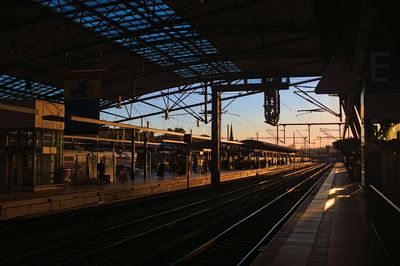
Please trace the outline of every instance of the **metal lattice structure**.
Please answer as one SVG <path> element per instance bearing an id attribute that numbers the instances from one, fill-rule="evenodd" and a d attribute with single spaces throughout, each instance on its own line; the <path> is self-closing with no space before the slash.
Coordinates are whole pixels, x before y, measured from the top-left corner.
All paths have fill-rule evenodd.
<path id="1" fill-rule="evenodd" d="M 5 0 L 0 3 L 0 99 L 22 99 L 37 98 L 62 102 L 65 71 L 77 69 L 103 69 L 100 109 L 105 110 L 114 106 L 120 98 L 123 104 L 136 103 L 154 92 L 163 97 L 170 91 L 179 91 L 211 82 L 243 80 L 254 78 L 320 76 L 332 56 L 340 51 L 345 63 L 351 66 L 355 60 L 356 40 L 360 18 L 361 3 L 342 0 L 337 2 L 304 0 L 286 1 L 243 0 L 239 1 L 157 0 L 79 0 Z M 337 17 L 346 17 L 346 23 L 338 24 Z M 175 107 L 184 108 L 184 104 L 178 100 Z M 171 111 L 168 105 L 163 112 Z M 360 66 L 359 62 L 354 62 L 354 66 Z M 341 43 L 349 44 L 342 48 Z"/>
<path id="2" fill-rule="evenodd" d="M 181 66 L 175 73 L 184 78 L 189 78 L 199 76 L 208 76 L 228 72 L 236 72 L 241 71 L 229 60 L 198 64 L 201 56 L 217 54 L 218 50 L 208 41 L 203 37 L 161 0 L 149 1 L 78 1 L 36 0 L 40 4 L 57 12 L 83 27 L 93 31 L 136 54 L 162 67 Z M 154 28 L 155 24 L 166 26 Z"/>

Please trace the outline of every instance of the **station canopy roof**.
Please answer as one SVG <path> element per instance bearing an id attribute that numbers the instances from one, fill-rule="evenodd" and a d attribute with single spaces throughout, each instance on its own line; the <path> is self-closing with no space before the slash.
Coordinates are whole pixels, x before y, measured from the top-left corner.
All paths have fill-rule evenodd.
<path id="1" fill-rule="evenodd" d="M 266 142 L 249 139 L 245 140 L 240 141 L 252 149 L 257 149 L 267 151 L 281 152 L 290 153 L 295 153 L 299 151 L 296 149 L 284 146 L 277 145 Z"/>
<path id="2" fill-rule="evenodd" d="M 232 80 L 244 78 L 311 76 L 322 75 L 325 64 L 320 30 L 323 16 L 313 0 L 272 0 L 268 1 L 252 0 L 223 1 L 209 0 L 141 0 L 137 1 L 115 0 L 3 0 L 0 4 L 0 99 L 13 99 L 39 98 L 62 102 L 65 73 L 72 70 L 102 70 L 101 106 L 106 109 L 120 96 L 124 99 L 130 99 L 141 95 L 187 84 L 217 80 Z"/>

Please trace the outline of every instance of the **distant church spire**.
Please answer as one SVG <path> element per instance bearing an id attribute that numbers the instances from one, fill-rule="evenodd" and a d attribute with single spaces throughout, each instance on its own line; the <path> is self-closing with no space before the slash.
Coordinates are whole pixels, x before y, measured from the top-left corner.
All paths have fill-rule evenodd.
<path id="1" fill-rule="evenodd" d="M 233 134 L 233 130 L 232 125 L 231 123 L 230 130 L 230 135 L 229 140 L 232 141 L 234 140 Z"/>

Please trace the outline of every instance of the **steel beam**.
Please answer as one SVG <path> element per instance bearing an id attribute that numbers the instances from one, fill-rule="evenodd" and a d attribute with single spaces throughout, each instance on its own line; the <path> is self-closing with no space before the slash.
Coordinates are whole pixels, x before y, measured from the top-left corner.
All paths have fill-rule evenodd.
<path id="1" fill-rule="evenodd" d="M 234 84 L 218 85 L 214 85 L 213 91 L 215 89 L 219 91 L 225 92 L 232 91 L 262 91 L 266 89 L 268 85 L 266 84 L 261 83 L 259 84 Z"/>
<path id="2" fill-rule="evenodd" d="M 133 129 L 138 131 L 151 132 L 162 134 L 179 136 L 183 137 L 185 133 L 182 133 L 171 131 L 153 128 L 133 125 L 126 124 L 108 121 L 90 118 L 71 115 L 71 121 L 72 121 L 95 124 L 102 125 L 106 125 L 123 128 L 129 129 Z M 194 139 L 209 140 L 212 138 L 209 137 L 196 135 L 192 135 L 193 140 Z M 242 144 L 242 143 L 235 141 L 222 141 L 226 143 L 238 144 Z M 88 137 L 84 137 L 87 139 L 89 138 L 95 140 L 100 139 L 98 138 Z M 125 142 L 129 143 L 130 141 L 119 140 L 119 142 Z"/>
<path id="3" fill-rule="evenodd" d="M 10 111 L 15 112 L 31 114 L 33 114 L 33 115 L 37 114 L 37 110 L 34 108 L 30 108 L 17 106 L 0 103 L 0 110 Z"/>
<path id="4" fill-rule="evenodd" d="M 116 121 L 117 122 L 124 122 L 136 119 L 152 116 L 160 114 L 164 114 L 164 109 L 163 111 L 159 111 L 148 114 L 143 115 L 130 118 L 131 119 L 124 119 Z M 231 96 L 221 99 L 221 101 L 229 100 L 231 99 L 238 98 L 246 96 L 256 94 L 261 92 L 259 91 L 252 91 L 252 92 Z M 182 107 L 171 108 L 170 107 L 169 112 L 187 109 L 188 108 L 199 106 L 201 106 L 205 104 L 204 102 L 200 102 L 202 103 L 198 103 L 189 105 Z M 210 100 L 206 103 L 208 103 L 212 102 L 212 100 Z"/>
<path id="5" fill-rule="evenodd" d="M 346 123 L 340 122 L 322 122 L 320 123 L 281 123 L 278 125 L 289 126 L 299 126 L 304 125 L 308 126 L 308 125 L 312 126 L 317 125 L 343 125 Z"/>
<path id="6" fill-rule="evenodd" d="M 205 87 L 206 88 L 207 86 L 207 82 L 205 86 L 201 85 L 203 84 L 197 85 L 189 84 L 185 85 L 182 89 L 166 92 L 161 91 L 159 95 L 156 95 L 144 97 L 138 97 L 128 101 L 123 102 L 122 106 L 123 105 L 133 103 L 140 102 L 144 100 L 150 100 L 154 99 L 168 95 L 170 95 L 178 93 L 184 93 L 188 91 L 191 91 Z M 321 80 L 319 79 L 321 78 L 315 78 L 306 80 L 296 82 L 289 84 L 289 86 L 293 86 L 312 82 Z M 253 79 L 262 78 L 259 76 L 246 77 L 245 75 L 240 77 L 239 76 L 234 79 Z M 117 106 L 117 104 L 111 104 L 107 106 L 102 107 L 105 109 L 112 108 Z M 221 99 L 223 100 L 227 100 L 231 98 L 224 98 L 226 99 Z M 207 101 L 208 104 L 212 101 Z M 253 89 L 255 89 L 254 86 Z"/>

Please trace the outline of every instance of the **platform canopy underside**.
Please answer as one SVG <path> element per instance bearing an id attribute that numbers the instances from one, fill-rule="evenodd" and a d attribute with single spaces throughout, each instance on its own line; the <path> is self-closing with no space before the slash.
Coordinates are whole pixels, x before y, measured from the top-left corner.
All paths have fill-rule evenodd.
<path id="1" fill-rule="evenodd" d="M 62 102 L 65 73 L 71 70 L 102 69 L 101 109 L 109 108 L 119 96 L 128 99 L 165 89 L 214 80 L 234 80 L 243 78 L 319 76 L 322 72 L 337 48 L 334 42 L 347 41 L 347 51 L 343 59 L 352 61 L 360 6 L 359 2 L 339 1 L 334 5 L 327 1 L 314 1 L 310 0 L 288 1 L 275 0 L 267 1 L 248 0 L 232 1 L 191 1 L 185 0 L 169 1 L 165 0 L 139 1 L 116 0 L 112 1 L 96 0 L 75 1 L 71 0 L 3 0 L 0 5 L 0 83 L 2 99 L 38 98 Z M 345 14 L 352 27 L 344 26 L 338 38 L 336 21 L 332 15 L 337 13 Z"/>

